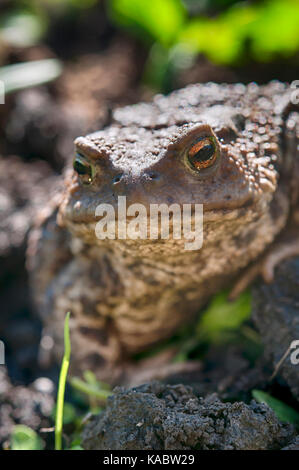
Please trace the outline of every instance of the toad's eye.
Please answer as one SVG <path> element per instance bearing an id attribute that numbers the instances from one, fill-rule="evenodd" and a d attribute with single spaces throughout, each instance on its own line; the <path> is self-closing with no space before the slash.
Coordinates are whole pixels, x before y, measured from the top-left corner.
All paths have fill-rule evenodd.
<path id="1" fill-rule="evenodd" d="M 189 150 L 187 156 L 188 161 L 191 167 L 196 170 L 201 170 L 209 167 L 213 165 L 217 159 L 218 155 L 218 149 L 214 137 L 204 137 L 195 143 Z"/>
<path id="2" fill-rule="evenodd" d="M 73 161 L 73 167 L 76 172 L 82 177 L 83 182 L 89 184 L 92 182 L 94 175 L 94 169 L 93 167 L 84 156 L 78 153 L 76 153 L 76 155 Z"/>

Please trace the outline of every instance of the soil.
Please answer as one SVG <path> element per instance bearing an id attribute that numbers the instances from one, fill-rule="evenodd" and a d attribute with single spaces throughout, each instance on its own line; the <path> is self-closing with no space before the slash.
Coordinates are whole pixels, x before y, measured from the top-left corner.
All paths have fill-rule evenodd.
<path id="1" fill-rule="evenodd" d="M 54 404 L 53 394 L 54 390 L 54 384 L 49 378 L 39 378 L 31 385 L 26 387 L 21 385 L 13 386 L 7 374 L 7 370 L 4 366 L 0 366 L 0 448 L 8 448 L 10 435 L 13 428 L 16 424 L 23 424 L 40 433 L 44 429 L 49 429 L 53 424 L 51 414 Z M 44 434 L 47 441 L 47 436 L 51 441 L 52 434 Z"/>
<path id="2" fill-rule="evenodd" d="M 170 386 L 157 383 L 150 383 L 128 390 L 121 388 L 116 389 L 114 395 L 108 399 L 108 404 L 106 410 L 90 420 L 83 433 L 83 448 L 90 450 L 140 450 L 144 449 L 155 450 L 179 450 L 183 449 L 210 450 L 214 449 L 223 450 L 261 450 L 280 449 L 291 443 L 295 436 L 295 431 L 292 425 L 279 423 L 273 411 L 266 406 L 253 401 L 248 405 L 242 402 L 226 403 L 220 401 L 216 394 L 201 398 L 189 387 L 181 385 Z"/>

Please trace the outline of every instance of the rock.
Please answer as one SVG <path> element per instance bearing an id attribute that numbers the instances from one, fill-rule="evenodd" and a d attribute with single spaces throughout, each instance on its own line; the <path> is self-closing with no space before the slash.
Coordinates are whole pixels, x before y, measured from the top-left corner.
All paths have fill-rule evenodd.
<path id="1" fill-rule="evenodd" d="M 282 449 L 283 450 L 299 450 L 299 436 L 298 436 L 294 438 L 287 446 Z"/>
<path id="2" fill-rule="evenodd" d="M 253 449 L 279 449 L 287 445 L 295 435 L 293 426 L 280 423 L 271 409 L 264 405 L 253 401 L 248 405 L 242 402 L 224 403 L 214 394 L 202 399 L 189 387 L 178 385 L 171 386 L 158 383 L 150 383 L 132 389 L 116 388 L 113 396 L 109 398 L 106 410 L 97 416 L 93 417 L 86 426 L 83 433 L 83 445 L 84 449 L 109 450 L 138 450 L 145 449 L 156 450 L 207 449 L 236 450 Z"/>
<path id="3" fill-rule="evenodd" d="M 295 257 L 280 264 L 275 273 L 275 281 L 270 284 L 265 284 L 261 283 L 253 288 L 253 320 L 261 335 L 262 341 L 265 347 L 265 356 L 272 366 L 272 372 L 294 340 L 299 340 L 299 257 Z M 279 369 L 278 376 L 283 378 L 290 388 L 294 396 L 299 400 L 299 364 L 292 364 L 290 358 L 290 353 L 288 355 Z"/>

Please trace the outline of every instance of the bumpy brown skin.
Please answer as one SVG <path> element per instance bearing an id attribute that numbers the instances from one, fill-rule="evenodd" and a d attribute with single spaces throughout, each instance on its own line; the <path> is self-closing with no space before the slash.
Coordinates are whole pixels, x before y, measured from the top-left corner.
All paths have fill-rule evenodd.
<path id="1" fill-rule="evenodd" d="M 54 336 L 57 351 L 61 351 L 64 314 L 72 311 L 73 362 L 78 370 L 91 369 L 107 380 L 113 380 L 120 370 L 115 366 L 129 356 L 169 336 L 181 325 L 191 320 L 212 294 L 233 281 L 242 270 L 261 255 L 287 224 L 297 200 L 295 180 L 298 175 L 298 161 L 296 127 L 298 133 L 298 115 L 295 107 L 290 104 L 290 91 L 286 85 L 274 81 L 267 86 L 247 85 L 193 85 L 165 97 L 158 94 L 151 103 L 144 103 L 115 110 L 113 123 L 101 131 L 76 140 L 76 149 L 94 165 L 95 175 L 91 184 L 86 185 L 75 171 L 70 171 L 66 181 L 66 190 L 58 204 L 58 226 L 53 213 L 45 215 L 41 224 L 32 235 L 30 253 L 36 255 L 31 262 L 33 286 L 40 311 L 44 314 L 47 331 Z M 197 251 L 184 251 L 185 240 L 99 240 L 95 234 L 95 208 L 100 203 L 110 203 L 117 209 L 117 196 L 127 196 L 127 205 L 141 203 L 148 207 L 151 203 L 204 204 L 204 228 L 203 248 Z M 216 136 L 220 154 L 214 166 L 198 172 L 192 171 L 186 163 L 186 152 L 200 136 Z"/>

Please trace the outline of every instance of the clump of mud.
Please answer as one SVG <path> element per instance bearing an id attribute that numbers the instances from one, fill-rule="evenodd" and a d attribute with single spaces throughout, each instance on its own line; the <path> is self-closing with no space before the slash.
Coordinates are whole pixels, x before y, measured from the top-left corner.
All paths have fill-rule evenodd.
<path id="1" fill-rule="evenodd" d="M 109 398 L 106 410 L 99 415 L 92 418 L 83 432 L 83 445 L 84 449 L 109 450 L 178 450 L 182 449 L 257 450 L 280 449 L 288 445 L 294 445 L 295 433 L 293 426 L 279 422 L 273 411 L 266 406 L 253 401 L 248 405 L 242 402 L 224 403 L 214 394 L 204 398 L 199 397 L 192 388 L 181 385 L 172 386 L 154 382 L 130 389 L 118 388 L 113 396 Z"/>

